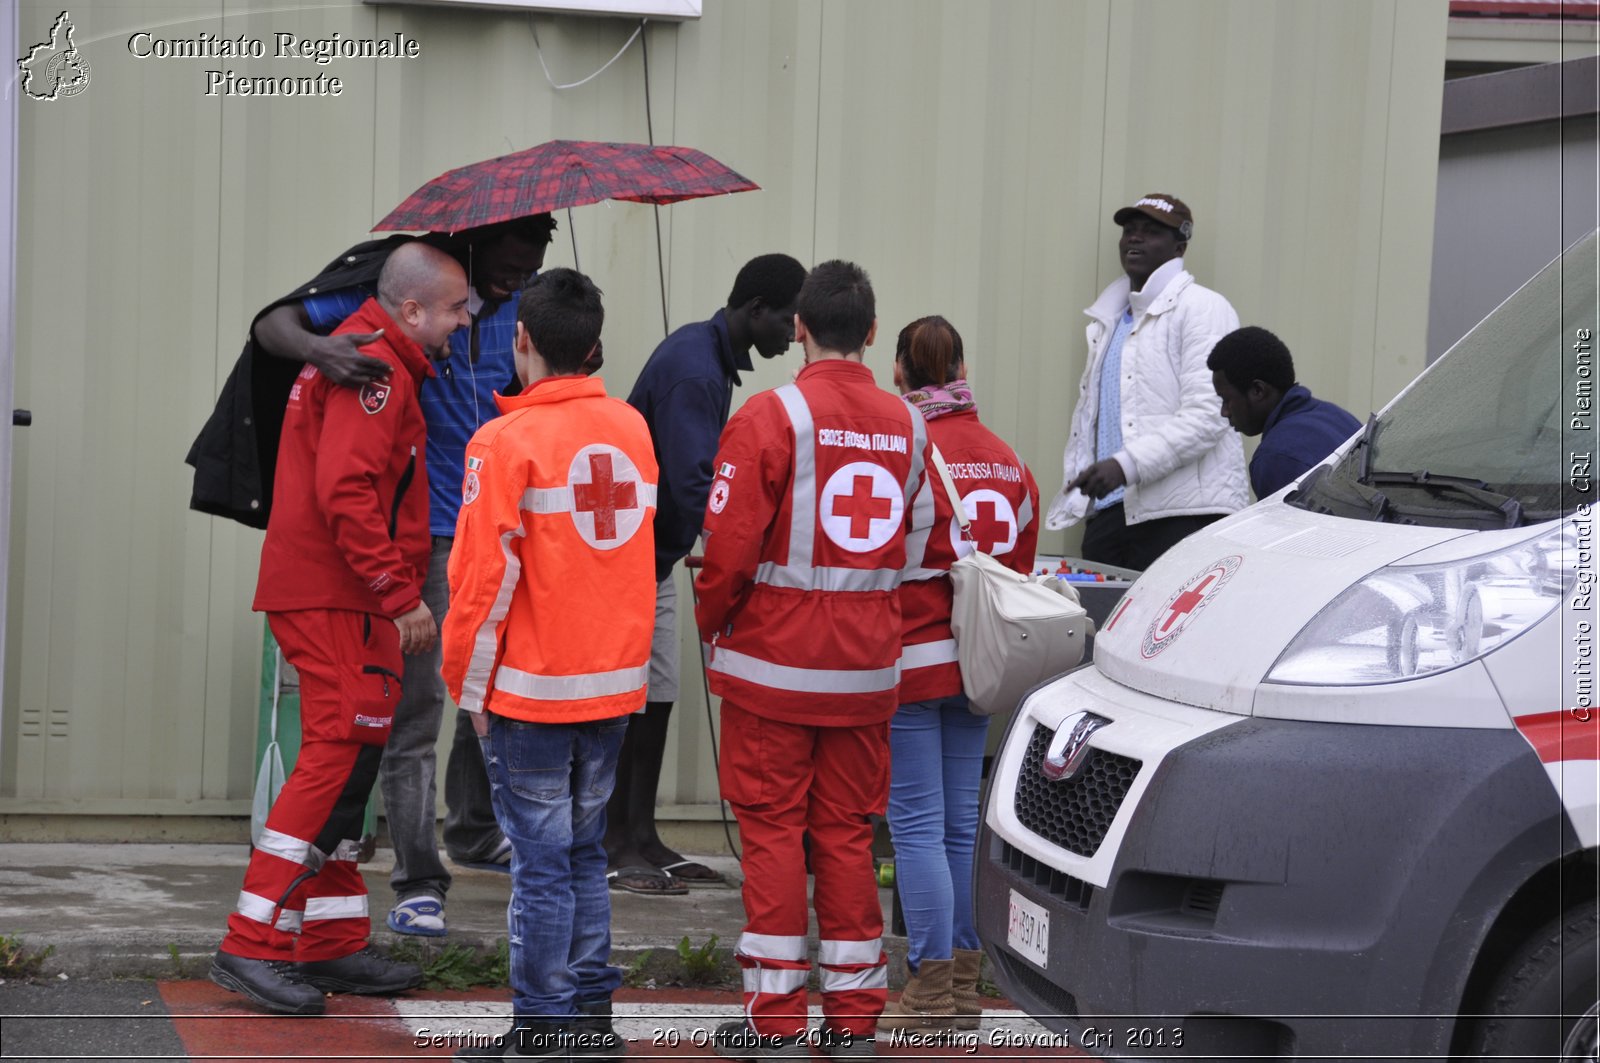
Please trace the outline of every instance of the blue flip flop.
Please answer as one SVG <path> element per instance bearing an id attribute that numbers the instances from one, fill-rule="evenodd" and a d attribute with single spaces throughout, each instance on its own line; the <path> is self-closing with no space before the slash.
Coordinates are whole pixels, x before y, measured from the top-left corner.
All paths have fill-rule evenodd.
<path id="1" fill-rule="evenodd" d="M 401 901 L 388 914 L 386 925 L 393 931 L 403 934 L 428 937 L 438 937 L 447 935 L 443 901 L 431 895 L 423 894 Z"/>

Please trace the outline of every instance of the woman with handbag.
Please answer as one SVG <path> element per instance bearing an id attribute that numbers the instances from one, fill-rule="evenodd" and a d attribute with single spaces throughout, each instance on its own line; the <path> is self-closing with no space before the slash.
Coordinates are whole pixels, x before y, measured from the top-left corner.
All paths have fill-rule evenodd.
<path id="1" fill-rule="evenodd" d="M 1031 568 L 1037 539 L 1039 494 L 1033 476 L 1013 450 L 979 421 L 971 388 L 967 385 L 961 336 L 943 317 L 929 316 L 912 322 L 899 333 L 894 366 L 894 383 L 928 422 L 929 439 L 942 457 L 969 519 L 963 533 L 939 470 L 931 468 L 915 503 L 905 579 L 899 590 L 903 615 L 901 704 L 891 723 L 891 779 L 888 818 L 896 854 L 896 878 L 909 939 L 909 981 L 899 1001 L 889 1003 L 880 1021 L 879 1031 L 976 1029 L 981 1014 L 976 987 L 982 955 L 972 916 L 970 887 L 988 717 L 972 712 L 964 695 L 951 627 L 952 588 L 948 569 L 957 558 L 979 549 L 1024 574 Z"/>

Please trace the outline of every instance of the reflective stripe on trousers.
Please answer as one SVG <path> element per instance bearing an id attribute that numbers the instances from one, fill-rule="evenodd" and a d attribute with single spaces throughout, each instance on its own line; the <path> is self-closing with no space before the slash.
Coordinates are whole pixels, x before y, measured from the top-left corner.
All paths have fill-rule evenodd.
<path id="1" fill-rule="evenodd" d="M 306 900 L 305 921 L 361 918 L 365 919 L 369 917 L 368 900 L 366 894 L 356 896 L 334 896 L 312 897 Z"/>
<path id="2" fill-rule="evenodd" d="M 235 909 L 237 913 L 252 921 L 266 925 L 288 933 L 297 933 L 301 931 L 303 914 L 300 910 L 284 909 L 279 910 L 274 900 L 241 890 Z M 278 916 L 274 922 L 274 911 Z"/>

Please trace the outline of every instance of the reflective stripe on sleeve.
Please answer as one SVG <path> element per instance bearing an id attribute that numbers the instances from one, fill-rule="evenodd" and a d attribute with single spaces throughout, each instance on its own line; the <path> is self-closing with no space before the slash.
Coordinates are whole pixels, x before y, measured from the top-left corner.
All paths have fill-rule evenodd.
<path id="1" fill-rule="evenodd" d="M 482 711 L 486 695 L 488 682 L 498 647 L 497 628 L 508 612 L 513 593 L 520 578 L 520 560 L 511 545 L 511 539 L 525 536 L 525 529 L 520 522 L 518 526 L 501 535 L 500 542 L 505 565 L 501 583 L 490 611 L 471 642 L 473 647 L 463 680 L 460 707 L 470 712 Z"/>
<path id="2" fill-rule="evenodd" d="M 905 645 L 902 649 L 901 665 L 903 670 L 908 670 L 958 662 L 957 643 L 952 638 L 933 642 Z"/>
<path id="3" fill-rule="evenodd" d="M 808 693 L 838 694 L 875 693 L 895 688 L 899 681 L 901 665 L 898 660 L 891 668 L 860 670 L 811 669 L 776 664 L 718 646 L 709 668 L 724 675 L 776 689 Z"/>
<path id="4" fill-rule="evenodd" d="M 648 678 L 648 664 L 597 673 L 565 675 L 548 675 L 528 672 L 502 664 L 495 674 L 495 688 L 523 698 L 547 701 L 576 700 L 624 694 L 644 688 Z"/>
<path id="5" fill-rule="evenodd" d="M 794 565 L 780 565 L 774 562 L 763 562 L 757 568 L 754 581 L 774 586 L 809 591 L 891 591 L 900 583 L 900 572 L 886 569 L 855 569 L 835 567 L 814 567 Z"/>
<path id="6" fill-rule="evenodd" d="M 366 895 L 351 896 L 307 898 L 305 917 L 306 922 L 351 918 L 368 918 L 368 899 Z"/>
<path id="7" fill-rule="evenodd" d="M 777 388 L 774 392 L 787 413 L 795 439 L 794 476 L 790 495 L 791 517 L 789 544 L 789 566 L 810 568 L 814 559 L 814 536 L 817 508 L 815 438 L 814 420 L 806 400 L 797 385 L 791 384 Z"/>
<path id="8" fill-rule="evenodd" d="M 904 493 L 907 507 L 913 505 L 914 499 L 913 493 L 923 478 L 924 455 L 927 445 L 927 424 L 920 411 L 908 403 L 906 407 L 911 421 L 912 444 L 910 469 L 905 484 Z"/>
<path id="9" fill-rule="evenodd" d="M 807 957 L 807 939 L 803 936 L 789 936 L 769 935 L 743 932 L 738 942 L 736 953 L 756 959 L 802 961 Z"/>
<path id="10" fill-rule="evenodd" d="M 277 908 L 276 901 L 247 892 L 241 891 L 236 906 L 236 912 L 248 919 L 290 933 L 298 933 L 302 926 L 302 913 L 298 910 L 283 909 L 279 911 L 276 924 L 272 922 L 274 912 Z"/>
<path id="11" fill-rule="evenodd" d="M 933 491 L 933 476 L 928 476 L 912 501 L 911 529 L 906 536 L 906 560 L 905 579 L 929 578 L 919 574 L 930 570 L 924 569 L 927 547 L 935 519 L 935 507 Z"/>

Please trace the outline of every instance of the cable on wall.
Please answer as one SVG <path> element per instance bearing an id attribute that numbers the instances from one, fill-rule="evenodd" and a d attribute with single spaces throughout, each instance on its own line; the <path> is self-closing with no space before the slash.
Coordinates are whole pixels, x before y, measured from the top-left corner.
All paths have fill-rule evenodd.
<path id="1" fill-rule="evenodd" d="M 553 89 L 560 91 L 570 90 L 582 86 L 597 77 L 617 61 L 642 34 L 646 20 L 641 20 L 633 33 L 615 55 L 594 72 L 578 81 L 566 84 L 557 84 L 552 75 L 544 59 L 533 17 L 529 16 L 528 25 L 534 41 L 538 58 L 545 77 Z"/>

